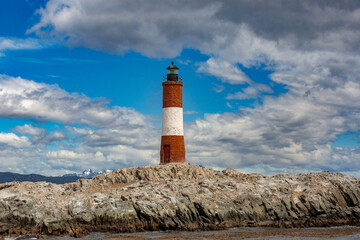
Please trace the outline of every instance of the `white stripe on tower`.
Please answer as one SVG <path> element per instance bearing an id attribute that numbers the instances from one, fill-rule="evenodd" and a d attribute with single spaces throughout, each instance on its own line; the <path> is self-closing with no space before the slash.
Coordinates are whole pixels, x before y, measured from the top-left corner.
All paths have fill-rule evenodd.
<path id="1" fill-rule="evenodd" d="M 168 136 L 172 135 L 176 136 L 180 136 L 184 135 L 183 128 L 183 108 L 177 107 L 166 107 L 168 108 L 163 108 L 162 119 L 162 136 Z"/>

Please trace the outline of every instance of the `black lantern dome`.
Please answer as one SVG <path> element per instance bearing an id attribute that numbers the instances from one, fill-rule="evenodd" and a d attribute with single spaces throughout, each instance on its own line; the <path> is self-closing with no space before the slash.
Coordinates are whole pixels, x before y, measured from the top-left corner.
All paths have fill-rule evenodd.
<path id="1" fill-rule="evenodd" d="M 179 68 L 175 65 L 174 66 L 174 62 L 172 62 L 170 66 L 167 69 L 167 81 L 178 81 L 178 72 Z"/>

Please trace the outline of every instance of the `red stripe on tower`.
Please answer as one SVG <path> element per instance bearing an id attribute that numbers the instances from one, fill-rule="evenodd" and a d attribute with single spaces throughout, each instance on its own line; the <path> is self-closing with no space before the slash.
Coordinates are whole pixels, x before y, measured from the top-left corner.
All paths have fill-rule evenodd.
<path id="1" fill-rule="evenodd" d="M 181 163 L 185 162 L 185 149 L 183 129 L 183 119 L 182 96 L 182 89 L 183 83 L 179 80 L 178 69 L 173 62 L 167 69 L 167 77 L 166 81 L 162 83 L 163 89 L 163 105 L 162 128 L 161 146 L 160 155 L 160 164 L 173 163 Z"/>

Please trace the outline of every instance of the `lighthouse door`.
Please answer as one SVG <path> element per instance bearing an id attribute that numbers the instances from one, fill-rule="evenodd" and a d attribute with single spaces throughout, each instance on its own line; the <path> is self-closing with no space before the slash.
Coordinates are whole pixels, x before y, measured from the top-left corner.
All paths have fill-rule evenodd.
<path id="1" fill-rule="evenodd" d="M 164 163 L 169 163 L 170 161 L 170 145 L 164 145 Z"/>

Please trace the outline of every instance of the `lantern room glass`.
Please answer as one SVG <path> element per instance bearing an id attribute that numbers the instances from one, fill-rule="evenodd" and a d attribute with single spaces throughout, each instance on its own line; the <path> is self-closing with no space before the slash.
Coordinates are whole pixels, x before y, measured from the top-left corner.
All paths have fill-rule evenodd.
<path id="1" fill-rule="evenodd" d="M 178 74 L 178 69 L 167 69 L 167 74 Z"/>

